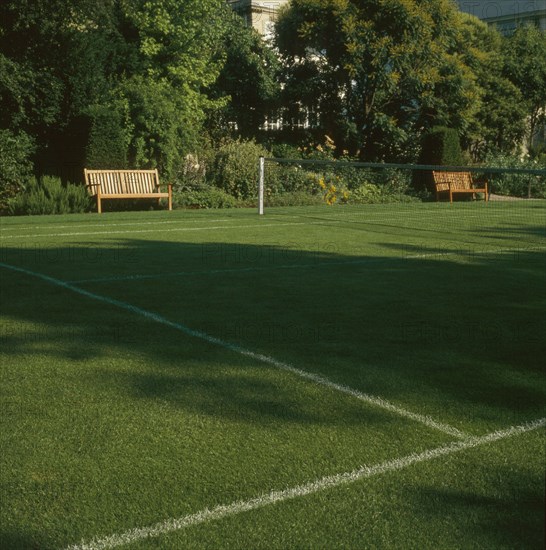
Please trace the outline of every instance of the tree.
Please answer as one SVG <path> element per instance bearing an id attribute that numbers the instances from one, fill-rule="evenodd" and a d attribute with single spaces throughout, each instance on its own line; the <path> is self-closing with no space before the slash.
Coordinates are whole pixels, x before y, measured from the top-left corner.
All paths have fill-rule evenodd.
<path id="1" fill-rule="evenodd" d="M 511 152 L 521 141 L 525 132 L 525 120 L 526 114 L 521 92 L 504 74 L 505 65 L 503 49 L 503 38 L 494 27 L 489 26 L 475 17 L 462 13 L 460 30 L 457 47 L 465 63 L 474 72 L 478 94 L 476 110 L 462 137 L 474 160 L 482 160 L 492 151 L 500 151 Z"/>
<path id="2" fill-rule="evenodd" d="M 546 123 L 546 33 L 531 25 L 525 25 L 517 28 L 514 34 L 505 41 L 504 52 L 505 61 L 504 74 L 520 91 L 527 117 L 527 141 L 528 149 L 532 148 L 534 137 L 540 125 Z"/>
<path id="3" fill-rule="evenodd" d="M 18 0 L 5 0 L 0 5 L 0 127 L 9 128 L 16 135 L 23 131 L 35 140 L 42 166 L 59 165 L 59 155 L 67 141 L 68 132 L 83 115 L 97 109 L 120 116 L 131 134 L 130 151 L 134 162 L 170 172 L 196 139 L 207 111 L 221 107 L 224 101 L 210 99 L 206 91 L 216 80 L 224 62 L 222 44 L 225 2 L 220 0 Z"/>
<path id="4" fill-rule="evenodd" d="M 458 12 L 449 0 L 293 0 L 288 8 L 282 12 L 277 27 L 277 44 L 286 68 L 285 100 L 295 108 L 314 109 L 321 113 L 321 128 L 364 158 L 413 159 L 417 155 L 416 138 L 423 130 L 439 124 L 463 130 L 472 116 L 477 90 L 471 73 L 454 48 L 458 31 Z"/>
<path id="5" fill-rule="evenodd" d="M 277 56 L 273 50 L 253 28 L 247 26 L 242 18 L 229 9 L 230 13 L 226 13 L 227 25 L 225 32 L 224 45 L 226 60 L 217 81 L 211 91 L 213 97 L 229 97 L 229 102 L 224 109 L 224 116 L 227 122 L 235 122 L 239 133 L 246 138 L 256 136 L 267 115 L 275 109 L 280 91 L 278 73 L 280 66 Z"/>

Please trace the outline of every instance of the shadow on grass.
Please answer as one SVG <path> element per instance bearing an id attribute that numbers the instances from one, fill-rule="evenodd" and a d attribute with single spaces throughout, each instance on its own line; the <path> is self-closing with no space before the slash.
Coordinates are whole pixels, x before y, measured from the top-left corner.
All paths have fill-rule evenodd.
<path id="1" fill-rule="evenodd" d="M 97 294 L 121 300 L 188 327 L 324 375 L 337 382 L 404 403 L 418 399 L 426 406 L 429 397 L 438 404 L 444 400 L 455 407 L 485 406 L 484 417 L 490 420 L 497 413 L 516 410 L 518 417 L 536 413 L 543 406 L 546 394 L 544 384 L 538 383 L 543 370 L 545 320 L 544 257 L 541 252 L 524 250 L 515 255 L 473 255 L 460 262 L 460 255 L 384 243 L 383 247 L 397 253 L 394 257 L 367 256 L 354 258 L 320 249 L 302 250 L 286 246 L 127 240 L 105 245 L 83 246 L 37 250 L 30 248 L 3 248 L 3 261 L 64 280 L 86 280 L 77 284 Z M 28 351 L 80 361 L 108 355 L 108 347 L 140 353 L 157 365 L 148 379 L 124 380 L 124 388 L 134 387 L 142 396 L 161 395 L 176 385 L 172 371 L 183 377 L 185 360 L 220 363 L 225 355 L 237 355 L 207 342 L 194 355 L 186 353 L 188 336 L 124 310 L 73 293 L 28 276 L 2 269 L 2 301 L 4 313 L 13 322 L 2 333 L 4 352 L 15 356 Z M 229 403 L 239 381 L 222 394 Z M 209 389 L 213 393 L 232 384 L 227 380 Z M 255 400 L 249 399 L 246 406 L 255 408 Z M 268 414 L 275 414 L 276 406 L 272 403 Z M 287 414 L 279 404 L 278 415 Z M 268 402 L 265 388 L 261 400 Z"/>
<path id="2" fill-rule="evenodd" d="M 439 489 L 431 486 L 425 490 L 408 494 L 408 498 L 416 512 L 430 518 L 446 517 L 463 518 L 457 529 L 464 529 L 466 536 L 473 540 L 476 547 L 482 547 L 534 549 L 539 548 L 545 534 L 543 521 L 544 501 L 533 489 L 537 482 L 529 480 L 519 473 L 515 474 L 514 471 L 503 473 L 501 467 L 498 477 L 521 485 L 527 482 L 527 486 L 518 488 L 515 494 L 491 496 L 483 494 L 483 489 L 471 490 L 460 490 L 449 488 Z"/>
<path id="3" fill-rule="evenodd" d="M 41 540 L 30 535 L 26 535 L 22 533 L 1 529 L 0 532 L 0 548 L 7 550 L 44 550 L 49 547 Z"/>
<path id="4" fill-rule="evenodd" d="M 536 418 L 543 410 L 546 397 L 543 374 L 545 320 L 544 256 L 528 249 L 515 256 L 475 256 L 464 262 L 450 255 L 413 258 L 404 244 L 375 243 L 395 256 L 366 255 L 358 257 L 334 251 L 327 243 L 298 248 L 295 235 L 284 233 L 285 242 L 261 245 L 221 242 L 190 243 L 159 240 L 92 241 L 72 246 L 3 247 L 1 261 L 69 282 L 98 295 L 122 301 L 168 320 L 319 374 L 363 392 L 377 395 L 448 422 L 489 424 L 499 427 Z M 14 369 L 0 369 L 7 396 L 18 384 L 28 388 L 30 398 L 51 404 L 57 399 L 87 400 L 94 395 L 112 408 L 128 396 L 138 409 L 146 400 L 216 420 L 231 420 L 248 425 L 287 424 L 341 426 L 366 423 L 383 430 L 386 417 L 380 412 L 363 415 L 358 405 L 344 407 L 334 413 L 327 407 L 304 407 L 299 399 L 305 383 L 286 373 L 282 383 L 266 378 L 271 367 L 138 314 L 76 293 L 22 273 L 0 268 L 3 316 L 2 348 Z M 310 383 L 306 400 L 322 405 L 320 392 Z M 11 549 L 34 541 L 9 534 Z M 463 506 L 473 496 L 446 496 L 456 506 Z M 99 432 L 99 440 L 107 450 L 115 435 Z M 32 382 L 33 369 L 40 369 L 41 386 Z M 77 442 L 68 442 L 77 458 L 81 452 Z M 256 366 L 263 368 L 264 378 L 256 378 Z M 15 394 L 11 405 L 20 406 Z M 68 360 L 74 369 L 65 371 Z"/>

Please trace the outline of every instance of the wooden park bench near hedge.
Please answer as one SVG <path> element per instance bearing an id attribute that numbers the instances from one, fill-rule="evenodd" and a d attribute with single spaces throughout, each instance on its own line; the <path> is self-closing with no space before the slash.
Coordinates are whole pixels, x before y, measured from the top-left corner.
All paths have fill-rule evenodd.
<path id="1" fill-rule="evenodd" d="M 476 193 L 484 193 L 485 201 L 488 201 L 488 196 L 487 181 L 474 181 L 471 172 L 466 172 L 432 171 L 436 194 L 436 200 L 438 201 L 441 193 L 448 193 L 451 204 L 452 203 L 454 194 L 465 194 L 472 193 L 474 198 Z"/>
<path id="2" fill-rule="evenodd" d="M 155 199 L 168 198 L 168 209 L 172 211 L 172 184 L 167 184 L 167 192 L 160 192 L 160 186 L 158 172 L 157 170 L 96 170 L 84 169 L 85 183 L 91 196 L 96 196 L 98 213 L 102 212 L 101 202 L 104 200 L 119 199 Z"/>

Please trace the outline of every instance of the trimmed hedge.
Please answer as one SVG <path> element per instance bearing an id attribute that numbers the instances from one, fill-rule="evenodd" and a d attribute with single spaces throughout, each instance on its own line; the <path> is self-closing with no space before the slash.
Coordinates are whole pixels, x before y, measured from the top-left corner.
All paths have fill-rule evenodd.
<path id="1" fill-rule="evenodd" d="M 15 134 L 11 131 L 6 129 L 0 129 L 0 211 L 4 211 L 8 206 L 9 201 L 20 192 L 32 177 L 33 171 L 33 165 L 31 157 L 34 151 L 34 145 L 32 140 L 27 134 L 23 133 Z"/>
<path id="2" fill-rule="evenodd" d="M 462 166 L 464 162 L 458 134 L 456 130 L 444 127 L 435 127 L 422 136 L 422 147 L 418 164 L 452 166 Z M 425 188 L 432 192 L 434 191 L 434 182 L 431 173 L 424 173 L 414 172 L 414 185 L 417 189 L 421 190 Z"/>

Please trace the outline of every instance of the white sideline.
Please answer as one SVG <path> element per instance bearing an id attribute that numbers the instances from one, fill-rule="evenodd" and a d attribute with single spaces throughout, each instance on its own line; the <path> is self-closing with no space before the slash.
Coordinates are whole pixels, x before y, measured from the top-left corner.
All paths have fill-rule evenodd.
<path id="1" fill-rule="evenodd" d="M 101 221 L 96 223 L 79 223 L 75 222 L 69 225 L 58 225 L 54 222 L 48 225 L 16 225 L 0 226 L 0 234 L 6 231 L 38 229 L 60 229 L 73 228 L 76 224 L 78 228 L 85 227 L 93 227 L 97 228 L 131 226 L 153 225 L 178 224 L 192 222 L 227 222 L 232 220 L 230 218 L 210 219 L 202 219 L 194 218 L 192 219 L 182 219 L 163 221 L 156 221 L 142 222 L 136 221 L 121 223 L 105 223 Z"/>
<path id="2" fill-rule="evenodd" d="M 287 489 L 274 491 L 245 501 L 239 501 L 226 505 L 217 506 L 211 510 L 205 509 L 193 514 L 177 518 L 168 519 L 151 526 L 136 528 L 120 533 L 69 546 L 66 550 L 105 550 L 178 531 L 188 527 L 217 520 L 292 499 L 309 495 L 379 475 L 404 469 L 410 466 L 518 435 L 546 426 L 545 418 L 463 441 L 456 442 L 419 453 L 412 454 L 371 466 L 364 466 L 352 471 L 324 477 L 314 481 Z"/>
<path id="3" fill-rule="evenodd" d="M 161 279 L 171 277 L 236 273 L 291 269 L 303 269 L 319 267 L 372 264 L 390 262 L 402 262 L 406 260 L 425 259 L 449 256 L 469 256 L 474 258 L 482 255 L 497 254 L 504 254 L 512 252 L 530 252 L 546 250 L 546 247 L 515 247 L 476 251 L 472 250 L 468 251 L 460 250 L 445 251 L 441 250 L 429 253 L 390 257 L 372 258 L 338 261 L 331 261 L 297 264 L 286 264 L 263 266 L 203 270 L 197 271 L 187 271 L 169 272 L 158 274 L 137 274 L 121 276 L 102 277 L 70 280 L 66 282 L 75 284 L 147 280 Z"/>
<path id="4" fill-rule="evenodd" d="M 31 276 L 97 301 L 112 305 L 177 330 L 185 334 L 224 348 L 294 374 L 315 383 L 354 397 L 362 401 L 384 409 L 396 414 L 458 438 L 465 439 L 470 437 L 456 428 L 437 421 L 430 417 L 410 411 L 389 402 L 379 397 L 369 395 L 340 384 L 335 383 L 320 375 L 301 370 L 289 364 L 277 360 L 269 356 L 253 352 L 235 344 L 219 339 L 204 332 L 192 329 L 182 324 L 171 321 L 162 316 L 121 301 L 91 292 L 59 279 L 23 268 L 0 262 L 0 267 Z"/>
<path id="5" fill-rule="evenodd" d="M 229 229 L 236 229 L 286 226 L 301 225 L 315 225 L 322 224 L 325 222 L 288 222 L 286 223 L 262 223 L 256 224 L 234 225 L 209 226 L 201 227 L 186 227 L 166 229 L 153 229 L 135 230 L 129 229 L 125 230 L 105 231 L 72 232 L 68 233 L 53 233 L 17 235 L 10 235 L 2 236 L 2 240 L 8 239 L 38 238 L 85 236 L 127 234 L 155 233 L 159 232 L 163 233 L 210 230 Z"/>

